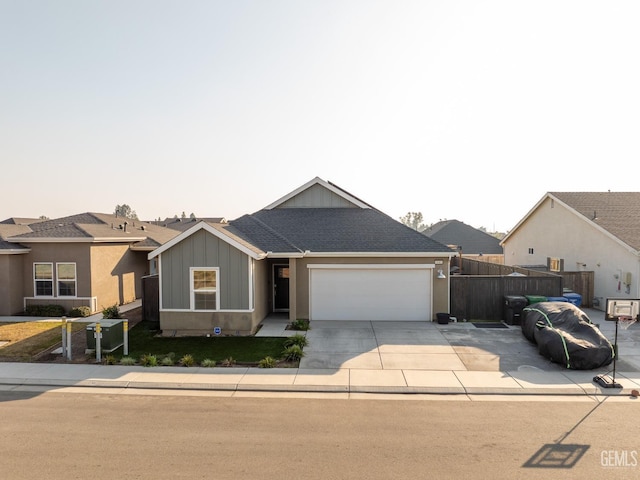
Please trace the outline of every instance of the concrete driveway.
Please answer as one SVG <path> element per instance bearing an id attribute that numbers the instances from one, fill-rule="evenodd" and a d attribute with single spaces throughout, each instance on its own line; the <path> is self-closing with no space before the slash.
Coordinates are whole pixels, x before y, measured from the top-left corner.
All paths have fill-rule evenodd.
<path id="1" fill-rule="evenodd" d="M 483 371 L 522 371 L 526 370 L 551 371 L 566 371 L 564 367 L 548 360 L 539 354 L 537 348 L 523 336 L 520 326 L 507 326 L 503 328 L 478 328 L 472 323 L 451 323 L 444 325 L 433 322 L 312 321 L 310 330 L 305 333 L 309 342 L 299 366 L 304 369 L 331 369 L 404 370 Z M 621 371 L 640 371 L 640 353 L 637 347 L 640 343 L 640 325 L 635 324 L 628 330 L 619 330 L 618 342 L 620 353 L 616 367 Z M 593 311 L 587 313 L 593 322 L 600 324 L 601 331 L 614 343 L 615 322 L 605 322 L 603 312 Z M 606 372 L 612 369 L 610 365 L 600 370 Z"/>

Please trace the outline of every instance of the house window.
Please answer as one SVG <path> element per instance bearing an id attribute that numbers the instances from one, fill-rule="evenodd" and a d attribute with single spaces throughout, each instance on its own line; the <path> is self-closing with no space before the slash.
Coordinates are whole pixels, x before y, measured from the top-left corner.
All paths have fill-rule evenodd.
<path id="1" fill-rule="evenodd" d="M 191 278 L 191 310 L 219 310 L 219 298 L 218 285 L 219 269 L 216 267 L 207 267 L 203 268 L 195 267 L 190 268 Z"/>
<path id="2" fill-rule="evenodd" d="M 561 260 L 558 258 L 550 258 L 549 261 L 549 270 L 552 272 L 560 272 L 561 270 Z"/>
<path id="3" fill-rule="evenodd" d="M 533 253 L 534 255 L 534 250 L 533 248 L 529 248 L 528 251 L 528 253 L 532 255 Z"/>
<path id="4" fill-rule="evenodd" d="M 56 263 L 57 287 L 58 296 L 69 296 L 76 297 L 76 263 Z"/>
<path id="5" fill-rule="evenodd" d="M 34 286 L 35 296 L 53 296 L 53 263 L 34 263 Z"/>

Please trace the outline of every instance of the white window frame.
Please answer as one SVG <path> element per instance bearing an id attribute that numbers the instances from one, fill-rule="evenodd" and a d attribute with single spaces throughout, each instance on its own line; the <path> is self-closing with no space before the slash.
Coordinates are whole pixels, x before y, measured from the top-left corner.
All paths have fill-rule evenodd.
<path id="1" fill-rule="evenodd" d="M 43 298 L 53 298 L 55 290 L 54 287 L 54 266 L 52 262 L 33 262 L 33 282 L 34 280 L 33 287 L 34 297 Z M 36 269 L 37 265 L 49 265 L 51 269 L 51 279 L 36 279 Z M 37 289 L 38 282 L 51 282 L 51 295 L 38 295 L 38 287 Z"/>
<path id="2" fill-rule="evenodd" d="M 57 262 L 56 265 L 55 271 L 56 289 L 56 293 L 58 297 L 69 298 L 77 298 L 77 264 L 74 262 Z M 62 265 L 73 265 L 74 269 L 74 276 L 73 280 L 67 279 L 63 279 L 61 280 L 58 267 Z M 60 281 L 70 282 L 73 281 L 74 287 L 74 295 L 64 295 L 60 293 Z"/>
<path id="3" fill-rule="evenodd" d="M 220 311 L 220 271 L 219 267 L 190 267 L 189 283 L 190 297 L 190 310 L 195 311 L 201 312 L 210 311 Z M 216 298 L 216 302 L 215 309 L 195 309 L 195 295 L 197 291 L 194 288 L 194 273 L 197 271 L 214 271 L 216 274 L 216 286 L 215 290 Z"/>

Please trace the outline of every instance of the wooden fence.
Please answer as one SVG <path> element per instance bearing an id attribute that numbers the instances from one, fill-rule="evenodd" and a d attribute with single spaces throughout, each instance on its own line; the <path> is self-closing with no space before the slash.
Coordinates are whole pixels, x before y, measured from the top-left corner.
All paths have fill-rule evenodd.
<path id="1" fill-rule="evenodd" d="M 484 262 L 462 258 L 461 273 L 450 277 L 451 293 L 450 314 L 460 319 L 500 320 L 505 318 L 505 295 L 533 295 L 549 297 L 562 296 L 566 287 L 582 296 L 582 306 L 591 308 L 593 297 L 593 272 L 568 272 L 552 273 Z M 522 275 L 510 275 L 514 273 Z"/>

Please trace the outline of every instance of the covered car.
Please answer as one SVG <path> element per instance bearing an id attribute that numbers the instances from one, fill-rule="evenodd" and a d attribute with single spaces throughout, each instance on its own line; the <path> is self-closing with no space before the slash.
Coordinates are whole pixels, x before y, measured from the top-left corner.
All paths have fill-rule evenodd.
<path id="1" fill-rule="evenodd" d="M 539 353 L 553 362 L 563 365 L 568 369 L 583 370 L 589 370 L 608 365 L 612 362 L 615 354 L 613 345 L 591 321 L 585 313 L 572 303 L 564 302 L 547 301 L 529 305 L 524 308 L 521 323 L 522 333 L 527 339 L 537 345 Z"/>

